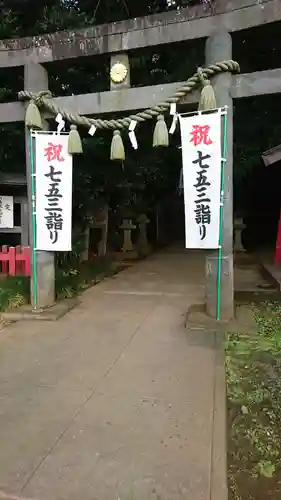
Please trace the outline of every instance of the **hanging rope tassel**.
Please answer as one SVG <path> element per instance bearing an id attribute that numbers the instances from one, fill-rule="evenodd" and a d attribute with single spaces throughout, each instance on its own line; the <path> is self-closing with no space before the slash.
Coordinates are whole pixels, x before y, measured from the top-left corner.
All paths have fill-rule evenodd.
<path id="1" fill-rule="evenodd" d="M 45 91 L 35 94 L 32 92 L 25 90 L 19 92 L 18 96 L 20 100 L 32 100 L 36 102 L 40 98 L 40 103 L 39 108 L 42 108 L 53 116 L 59 113 L 63 114 L 64 119 L 79 126 L 85 126 L 90 129 L 93 124 L 95 128 L 102 129 L 114 128 L 123 129 L 127 129 L 131 121 L 143 122 L 153 117 L 159 112 L 159 107 L 163 110 L 163 103 L 166 110 L 169 107 L 171 102 L 177 103 L 185 96 L 196 88 L 200 82 L 198 76 L 199 70 L 197 73 L 187 80 L 175 93 L 175 94 L 165 101 L 154 105 L 150 108 L 129 116 L 112 120 L 96 120 L 83 116 L 78 113 L 71 113 L 66 110 L 62 110 L 58 108 L 49 91 Z M 230 60 L 215 63 L 208 66 L 203 70 L 201 68 L 202 78 L 201 84 L 204 88 L 201 96 L 205 98 L 199 101 L 206 101 L 200 103 L 200 108 L 206 107 L 210 109 L 215 107 L 215 98 L 213 90 L 206 79 L 205 74 L 211 77 L 224 72 L 236 73 L 240 71 L 239 65 L 236 61 Z M 28 119 L 29 126 L 35 122 Z M 206 102 L 208 96 L 208 104 Z"/>
<path id="2" fill-rule="evenodd" d="M 113 134 L 112 142 L 111 144 L 111 148 L 110 159 L 113 160 L 118 160 L 122 161 L 125 160 L 125 151 L 123 143 L 121 134 L 119 130 L 115 130 Z"/>
<path id="3" fill-rule="evenodd" d="M 83 153 L 83 151 L 82 142 L 76 125 L 71 125 L 70 130 L 68 141 L 68 153 L 71 154 L 79 154 Z"/>
<path id="4" fill-rule="evenodd" d="M 198 109 L 201 110 L 209 110 L 216 109 L 217 105 L 216 103 L 216 99 L 213 87 L 212 86 L 210 80 L 205 79 L 204 74 L 202 68 L 198 68 L 197 73 L 199 77 L 202 87 L 203 87 L 201 92 Z"/>
<path id="5" fill-rule="evenodd" d="M 157 118 L 157 122 L 155 128 L 153 138 L 153 147 L 168 147 L 169 145 L 169 135 L 167 127 L 163 115 L 159 115 Z"/>
<path id="6" fill-rule="evenodd" d="M 30 100 L 30 101 L 27 107 L 25 117 L 25 126 L 31 129 L 42 129 L 43 127 L 41 115 L 39 110 L 36 104 L 35 100 Z"/>

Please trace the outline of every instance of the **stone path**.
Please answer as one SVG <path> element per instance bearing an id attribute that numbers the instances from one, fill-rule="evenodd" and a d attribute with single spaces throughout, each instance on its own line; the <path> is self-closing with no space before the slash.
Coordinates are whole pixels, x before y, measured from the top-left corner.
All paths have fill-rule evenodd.
<path id="1" fill-rule="evenodd" d="M 0 332 L 0 488 L 3 498 L 8 495 L 45 500 L 210 500 L 225 500 L 224 384 L 223 371 L 214 333 L 197 330 L 189 331 L 184 328 L 185 314 L 190 304 L 203 302 L 204 264 L 199 255 L 171 249 L 140 263 L 84 293 L 79 306 L 57 322 L 18 322 Z"/>

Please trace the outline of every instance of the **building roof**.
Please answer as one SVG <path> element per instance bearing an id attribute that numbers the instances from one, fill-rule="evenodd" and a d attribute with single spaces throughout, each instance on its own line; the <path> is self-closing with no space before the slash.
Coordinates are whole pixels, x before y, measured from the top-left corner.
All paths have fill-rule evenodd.
<path id="1" fill-rule="evenodd" d="M 262 153 L 262 158 L 266 167 L 277 162 L 281 160 L 281 144 L 277 146 L 266 151 Z"/>
<path id="2" fill-rule="evenodd" d="M 0 185 L 19 186 L 26 186 L 26 184 L 27 184 L 25 175 L 21 174 L 13 173 L 0 173 Z"/>

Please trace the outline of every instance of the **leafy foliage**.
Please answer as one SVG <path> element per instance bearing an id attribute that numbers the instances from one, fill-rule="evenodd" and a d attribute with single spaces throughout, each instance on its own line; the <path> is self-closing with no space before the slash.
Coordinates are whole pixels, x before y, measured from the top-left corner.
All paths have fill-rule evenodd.
<path id="1" fill-rule="evenodd" d="M 16 37 L 21 36 L 31 36 L 38 33 L 45 33 L 49 31 L 55 31 L 111 22 L 137 17 L 201 3 L 205 3 L 206 7 L 212 5 L 212 0 L 143 0 L 139 3 L 134 0 L 46 0 L 43 2 L 36 0 L 1 0 L 0 4 L 1 10 L 0 38 Z"/>
<path id="2" fill-rule="evenodd" d="M 89 287 L 98 283 L 106 277 L 111 276 L 122 270 L 125 267 L 120 263 L 115 262 L 108 258 L 102 258 L 87 262 L 81 262 L 81 253 L 77 245 L 70 254 L 60 254 L 57 262 L 56 271 L 56 281 L 55 286 L 56 292 L 56 296 L 58 300 L 75 297 L 82 291 Z M 30 278 L 24 277 L 3 277 L 1 280 L 0 293 L 0 312 L 19 307 L 30 302 Z"/>
<path id="3" fill-rule="evenodd" d="M 280 331 L 281 309 L 279 304 L 266 304 L 260 309 L 254 308 L 258 329 L 258 334 L 229 334 L 226 350 L 227 378 L 229 409 L 229 478 L 231 494 L 231 500 L 262 500 L 266 498 L 278 499 L 280 495 L 281 463 L 281 433 L 280 429 L 281 407 L 281 339 Z"/>
<path id="4" fill-rule="evenodd" d="M 107 258 L 105 258 L 90 262 L 78 263 L 75 267 L 66 269 L 61 268 L 57 270 L 56 277 L 56 295 L 58 300 L 74 297 L 80 292 L 91 286 L 96 284 L 106 277 L 111 276 L 123 269 L 122 265 L 118 265 Z"/>
<path id="5" fill-rule="evenodd" d="M 4 311 L 11 308 L 15 308 L 21 306 L 29 301 L 29 278 L 23 277 L 10 277 L 1 279 L 0 294 L 0 311 Z"/>
<path id="6" fill-rule="evenodd" d="M 74 219 L 83 223 L 89 213 L 101 200 L 108 201 L 114 210 L 123 203 L 127 203 L 130 197 L 130 204 L 151 206 L 162 197 L 175 195 L 180 169 L 180 152 L 176 147 L 179 142 L 179 135 L 174 136 L 172 148 L 159 154 L 151 149 L 152 126 L 148 124 L 138 128 L 137 134 L 140 147 L 136 154 L 128 143 L 126 149 L 127 158 L 123 166 L 108 161 L 111 134 L 96 134 L 95 138 L 84 137 L 84 155 L 80 158 L 75 158 L 74 181 Z M 37 0 L 1 0 L 0 39 L 82 27 L 124 19 L 201 3 L 207 8 L 213 8 L 209 0 L 147 0 L 140 2 L 129 0 L 47 0 L 41 3 Z M 255 179 L 254 173 L 260 161 L 260 155 L 262 151 L 279 143 L 281 135 L 280 113 L 275 96 L 266 98 L 246 99 L 235 102 L 234 181 L 235 208 L 248 211 L 249 207 L 249 192 Z M 183 80 L 195 71 L 196 66 L 204 64 L 204 39 L 139 51 L 130 51 L 131 81 L 133 86 L 158 84 Z M 109 89 L 109 55 L 105 55 L 47 64 L 51 91 L 56 95 L 68 95 L 103 91 Z M 240 61 L 242 72 L 276 67 L 281 56 L 281 50 L 279 42 L 280 22 L 233 34 L 233 44 L 234 58 Z M 24 172 L 24 132 L 22 124 L 0 125 L 1 138 L 0 157 L 1 170 Z M 1 81 L 0 102 L 16 100 L 17 92 L 23 88 L 23 68 L 14 68 L 9 71 L 0 70 Z M 118 186 L 131 183 L 130 189 L 123 189 Z"/>

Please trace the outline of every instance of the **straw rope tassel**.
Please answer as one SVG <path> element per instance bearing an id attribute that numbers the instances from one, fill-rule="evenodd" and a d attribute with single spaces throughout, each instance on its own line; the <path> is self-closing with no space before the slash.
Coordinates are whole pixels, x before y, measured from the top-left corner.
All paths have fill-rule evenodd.
<path id="1" fill-rule="evenodd" d="M 215 95 L 214 90 L 211 84 L 211 81 L 205 78 L 204 75 L 202 68 L 198 68 L 197 73 L 201 84 L 203 88 L 202 89 L 199 102 L 199 105 L 198 109 L 201 110 L 209 110 L 216 109 L 217 105 L 216 104 L 216 99 Z"/>
<path id="2" fill-rule="evenodd" d="M 82 154 L 83 152 L 82 142 L 76 125 L 71 125 L 70 130 L 68 141 L 68 153 L 71 154 Z"/>
<path id="3" fill-rule="evenodd" d="M 50 92 L 48 91 L 42 91 L 38 93 L 34 93 L 30 91 L 25 90 L 18 92 L 18 98 L 23 101 L 30 100 L 35 100 L 38 107 L 43 109 L 55 117 L 59 112 L 64 120 L 77 125 L 89 128 L 93 125 L 98 129 L 115 130 L 128 129 L 132 120 L 142 123 L 169 110 L 172 102 L 177 103 L 190 92 L 191 92 L 200 84 L 209 87 L 209 81 L 205 83 L 206 79 L 221 73 L 226 72 L 236 73 L 240 71 L 239 65 L 236 61 L 230 60 L 217 62 L 206 67 L 202 70 L 203 74 L 203 82 L 199 77 L 198 72 L 189 78 L 173 95 L 162 102 L 156 103 L 149 108 L 141 111 L 136 114 L 110 120 L 102 119 L 96 119 L 81 115 L 78 113 L 69 112 L 68 110 L 58 107 Z M 214 94 L 212 94 L 212 106 L 209 102 L 208 107 L 214 108 Z M 211 89 L 204 90 L 203 97 L 207 93 L 210 97 Z"/>
<path id="4" fill-rule="evenodd" d="M 31 99 L 29 103 L 26 110 L 25 119 L 25 126 L 31 129 L 41 129 L 43 128 L 41 115 L 36 103 L 35 100 Z"/>
<path id="5" fill-rule="evenodd" d="M 159 115 L 157 118 L 157 122 L 155 128 L 153 138 L 153 147 L 165 147 L 169 146 L 169 135 L 167 127 L 163 115 Z"/>
<path id="6" fill-rule="evenodd" d="M 125 151 L 120 130 L 115 130 L 113 134 L 112 142 L 111 144 L 111 148 L 110 159 L 113 160 L 117 160 L 124 161 L 125 159 Z"/>

